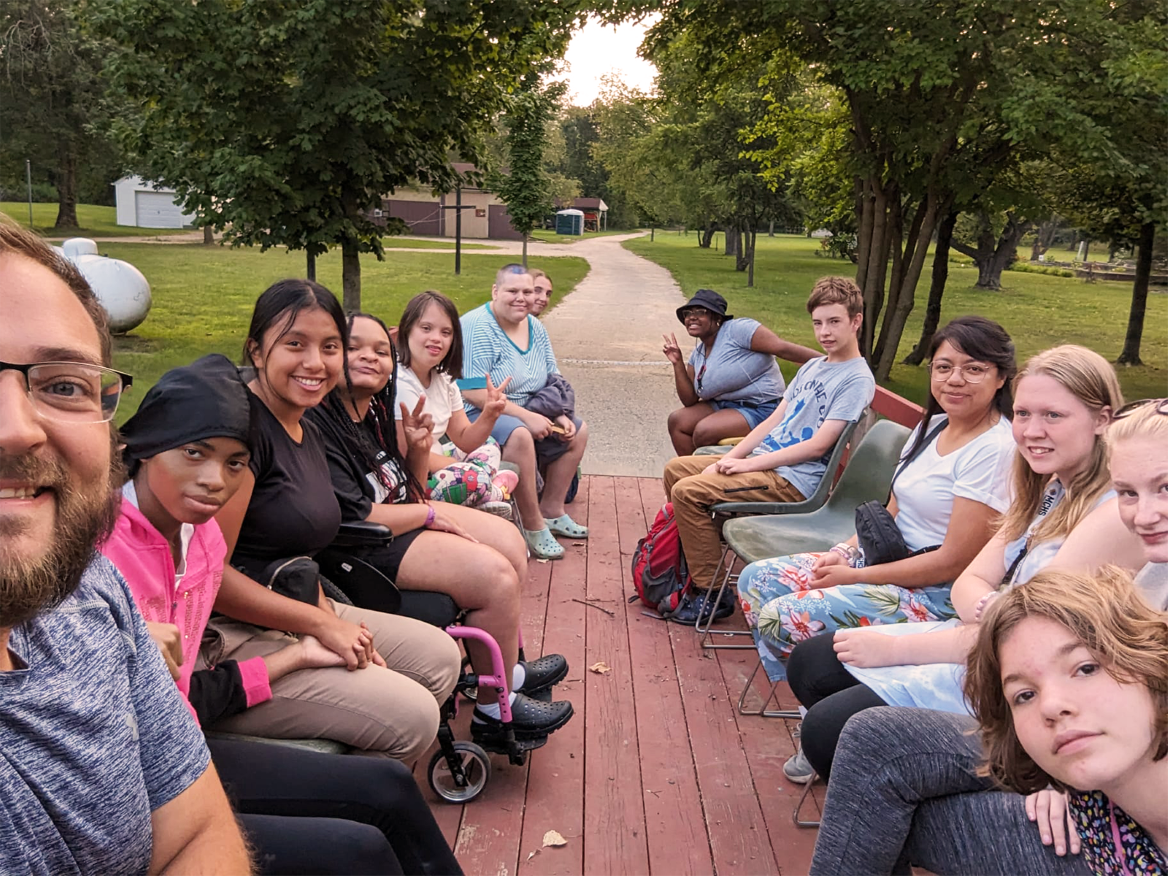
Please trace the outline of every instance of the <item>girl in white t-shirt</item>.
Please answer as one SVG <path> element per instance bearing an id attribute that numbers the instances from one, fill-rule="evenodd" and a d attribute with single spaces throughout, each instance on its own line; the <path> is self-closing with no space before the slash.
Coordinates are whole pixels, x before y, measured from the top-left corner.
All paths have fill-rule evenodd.
<path id="1" fill-rule="evenodd" d="M 413 410 L 419 398 L 425 398 L 425 412 L 432 417 L 436 452 L 431 454 L 428 487 L 431 499 L 477 507 L 506 516 L 511 515 L 508 501 L 518 482 L 516 472 L 499 469 L 501 458 L 499 447 L 489 435 L 498 417 L 498 410 L 487 410 L 472 424 L 464 410 L 462 397 L 455 381 L 461 377 L 462 343 L 459 315 L 453 301 L 436 291 L 427 291 L 415 296 L 407 305 L 398 327 L 400 365 L 397 386 L 398 400 Z M 400 408 L 396 413 L 399 445 L 404 446 Z"/>
<path id="2" fill-rule="evenodd" d="M 949 595 L 952 582 L 991 537 L 994 519 L 1008 507 L 1010 470 L 1014 454 L 1009 418 L 1013 402 L 1011 382 L 1016 370 L 1014 346 L 1005 330 L 995 322 L 974 316 L 955 319 L 934 335 L 930 348 L 930 397 L 921 423 L 908 438 L 888 506 L 913 557 L 865 568 L 856 536 L 826 552 L 797 554 L 748 564 L 739 578 L 738 592 L 767 674 L 774 682 L 786 677 L 785 660 L 796 643 L 828 631 L 879 624 L 947 619 L 955 614 Z"/>

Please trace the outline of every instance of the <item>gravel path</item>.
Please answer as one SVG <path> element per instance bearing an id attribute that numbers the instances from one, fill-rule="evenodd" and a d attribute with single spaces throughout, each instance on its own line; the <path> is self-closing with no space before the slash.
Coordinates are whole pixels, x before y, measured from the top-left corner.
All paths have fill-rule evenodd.
<path id="1" fill-rule="evenodd" d="M 675 309 L 685 301 L 680 288 L 666 269 L 621 247 L 622 241 L 641 235 L 633 234 L 580 241 L 568 247 L 541 247 L 588 259 L 591 271 L 544 319 L 562 371 L 575 387 L 578 414 L 590 424 L 590 441 L 582 466 L 590 474 L 660 477 L 666 461 L 675 455 L 666 430 L 666 416 L 678 405 L 671 370 L 661 351 L 663 332 L 678 330 Z"/>

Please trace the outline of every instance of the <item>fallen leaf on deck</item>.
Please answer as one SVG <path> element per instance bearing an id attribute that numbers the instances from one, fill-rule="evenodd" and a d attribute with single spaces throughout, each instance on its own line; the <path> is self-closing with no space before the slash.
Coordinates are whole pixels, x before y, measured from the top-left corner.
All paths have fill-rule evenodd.
<path id="1" fill-rule="evenodd" d="M 533 858 L 538 854 L 539 854 L 539 850 L 538 849 L 536 850 L 531 852 L 526 860 L 529 861 Z"/>
<path id="2" fill-rule="evenodd" d="M 567 840 L 558 832 L 554 830 L 548 830 L 543 837 L 543 847 L 559 847 L 567 845 Z"/>
<path id="3" fill-rule="evenodd" d="M 605 662 L 597 662 L 590 666 L 589 665 L 589 670 L 598 674 L 605 674 L 611 671 L 610 667 Z"/>
<path id="4" fill-rule="evenodd" d="M 536 558 L 536 561 L 540 563 L 544 563 L 545 564 L 549 562 L 549 560 L 548 559 L 540 558 Z"/>

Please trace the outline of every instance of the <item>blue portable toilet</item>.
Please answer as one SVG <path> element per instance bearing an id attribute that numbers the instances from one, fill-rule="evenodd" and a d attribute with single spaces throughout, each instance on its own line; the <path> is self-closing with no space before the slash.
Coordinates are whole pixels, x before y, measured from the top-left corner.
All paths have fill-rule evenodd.
<path id="1" fill-rule="evenodd" d="M 583 234 L 583 225 L 584 215 L 582 211 L 570 208 L 558 211 L 556 214 L 556 233 L 559 235 L 572 235 L 579 236 Z"/>

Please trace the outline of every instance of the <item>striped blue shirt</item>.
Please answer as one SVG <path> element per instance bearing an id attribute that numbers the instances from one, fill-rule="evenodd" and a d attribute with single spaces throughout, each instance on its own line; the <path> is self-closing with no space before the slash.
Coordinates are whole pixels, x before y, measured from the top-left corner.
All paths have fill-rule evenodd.
<path id="1" fill-rule="evenodd" d="M 463 340 L 463 378 L 457 382 L 460 391 L 485 389 L 488 373 L 495 387 L 508 377 L 512 379 L 505 392 L 509 401 L 524 407 L 532 396 L 544 387 L 550 374 L 560 373 L 546 331 L 538 320 L 528 314 L 528 348 L 522 351 L 504 331 L 495 318 L 489 302 L 461 316 L 460 322 Z M 478 412 L 477 407 L 464 401 L 465 410 L 472 415 Z"/>

